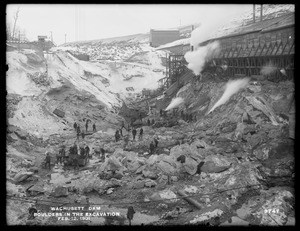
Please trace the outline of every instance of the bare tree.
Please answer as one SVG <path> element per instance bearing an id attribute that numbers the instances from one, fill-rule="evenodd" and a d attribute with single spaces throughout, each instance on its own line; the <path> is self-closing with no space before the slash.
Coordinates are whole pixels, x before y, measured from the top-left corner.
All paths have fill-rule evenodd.
<path id="1" fill-rule="evenodd" d="M 12 34 L 12 38 L 15 38 L 15 31 L 16 25 L 18 18 L 20 9 L 19 6 L 14 16 L 14 25 Z"/>

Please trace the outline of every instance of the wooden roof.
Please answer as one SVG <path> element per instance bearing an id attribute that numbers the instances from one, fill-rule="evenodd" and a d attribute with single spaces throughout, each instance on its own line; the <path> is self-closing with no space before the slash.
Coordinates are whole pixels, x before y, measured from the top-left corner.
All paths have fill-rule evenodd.
<path id="1" fill-rule="evenodd" d="M 202 43 L 206 43 L 209 41 L 228 37 L 232 37 L 250 33 L 259 32 L 259 31 L 264 32 L 278 29 L 283 27 L 287 27 L 294 26 L 295 22 L 295 15 L 294 13 L 290 13 L 282 16 L 270 19 L 266 19 L 262 21 L 258 21 L 244 26 L 240 26 L 228 29 L 223 31 L 216 36 L 215 36 L 204 42 Z"/>

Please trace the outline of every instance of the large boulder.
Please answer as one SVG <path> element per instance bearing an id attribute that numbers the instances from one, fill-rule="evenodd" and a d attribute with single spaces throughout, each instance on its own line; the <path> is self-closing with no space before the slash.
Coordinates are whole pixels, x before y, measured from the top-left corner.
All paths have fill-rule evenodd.
<path id="1" fill-rule="evenodd" d="M 68 196 L 68 188 L 63 186 L 57 186 L 54 190 L 51 195 L 54 197 L 64 197 Z"/>
<path id="2" fill-rule="evenodd" d="M 35 185 L 31 187 L 26 190 L 30 193 L 31 196 L 35 196 L 39 194 L 43 194 L 45 191 L 42 185 Z"/>
<path id="3" fill-rule="evenodd" d="M 14 182 L 17 183 L 21 182 L 25 180 L 34 174 L 33 172 L 19 172 L 21 173 L 17 173 L 14 178 Z"/>
<path id="4" fill-rule="evenodd" d="M 143 170 L 142 173 L 145 178 L 147 178 L 154 179 L 154 180 L 158 178 L 158 176 L 155 172 L 147 170 Z"/>
<path id="5" fill-rule="evenodd" d="M 209 156 L 204 160 L 205 162 L 200 169 L 202 171 L 200 172 L 211 173 L 217 173 L 222 172 L 230 168 L 231 164 L 231 163 L 227 158 L 220 155 L 216 155 L 214 156 Z"/>
<path id="6" fill-rule="evenodd" d="M 49 176 L 51 177 L 50 183 L 52 184 L 59 185 L 63 185 L 68 182 L 70 182 L 71 179 L 69 177 L 65 177 L 62 173 L 53 173 Z"/>
<path id="7" fill-rule="evenodd" d="M 197 168 L 198 164 L 194 159 L 187 157 L 185 161 L 185 163 L 183 163 L 183 166 L 185 170 L 188 174 L 193 175 L 197 172 Z"/>
<path id="8" fill-rule="evenodd" d="M 112 156 L 110 158 L 106 159 L 104 163 L 100 166 L 98 170 L 99 170 L 99 172 L 107 171 L 108 170 L 115 171 L 119 169 L 123 166 L 122 164 L 116 157 Z"/>
<path id="9" fill-rule="evenodd" d="M 146 163 L 148 166 L 152 166 L 153 165 L 160 160 L 158 160 L 158 156 L 156 153 L 155 155 L 151 155 L 146 161 Z"/>
<path id="10" fill-rule="evenodd" d="M 27 132 L 23 130 L 17 129 L 15 132 L 15 133 L 20 139 L 25 140 L 27 139 L 29 135 L 28 134 Z"/>
<path id="11" fill-rule="evenodd" d="M 204 154 L 205 150 L 206 149 L 202 148 L 202 145 L 206 146 L 206 144 L 198 142 L 197 144 L 196 142 L 190 145 L 186 143 L 181 145 L 178 145 L 174 147 L 170 150 L 170 156 L 174 158 L 176 161 L 179 156 L 184 155 L 187 157 L 189 157 L 195 159 L 199 164 L 204 158 Z"/>
<path id="12" fill-rule="evenodd" d="M 162 171 L 162 172 L 166 174 L 171 175 L 175 174 L 176 170 L 172 165 L 166 162 L 162 161 L 158 162 L 157 165 L 158 169 Z"/>
<path id="13" fill-rule="evenodd" d="M 142 163 L 137 160 L 136 160 L 132 162 L 127 162 L 127 169 L 132 172 L 136 172 L 142 165 Z"/>

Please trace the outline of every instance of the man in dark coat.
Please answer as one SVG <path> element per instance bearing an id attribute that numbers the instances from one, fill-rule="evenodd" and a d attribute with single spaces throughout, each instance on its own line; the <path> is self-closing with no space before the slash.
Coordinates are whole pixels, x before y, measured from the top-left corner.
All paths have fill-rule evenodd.
<path id="1" fill-rule="evenodd" d="M 60 149 L 56 156 L 57 160 L 57 164 L 60 163 L 61 163 L 62 155 L 61 156 L 61 152 Z"/>
<path id="2" fill-rule="evenodd" d="M 152 140 L 154 140 L 154 145 L 156 149 L 158 145 L 158 141 L 156 137 Z"/>
<path id="3" fill-rule="evenodd" d="M 85 152 L 85 156 L 88 157 L 89 157 L 90 148 L 89 147 L 86 143 L 84 148 Z"/>
<path id="4" fill-rule="evenodd" d="M 84 147 L 80 147 L 80 156 L 83 157 L 85 156 L 85 151 Z"/>
<path id="5" fill-rule="evenodd" d="M 153 152 L 155 148 L 155 147 L 152 141 L 151 140 L 150 147 L 150 154 L 153 154 Z"/>
<path id="6" fill-rule="evenodd" d="M 77 123 L 75 121 L 73 126 L 75 130 L 76 132 L 77 130 Z"/>
<path id="7" fill-rule="evenodd" d="M 135 213 L 135 212 L 132 206 L 129 206 L 128 209 L 127 214 L 127 218 L 129 221 L 129 226 L 131 226 L 131 220 L 132 220 Z"/>
<path id="8" fill-rule="evenodd" d="M 115 141 L 118 142 L 120 138 L 119 130 L 118 129 L 115 133 Z"/>
<path id="9" fill-rule="evenodd" d="M 139 134 L 139 140 L 142 140 L 143 138 L 143 128 L 141 126 Z"/>
<path id="10" fill-rule="evenodd" d="M 137 132 L 135 128 L 132 130 L 133 138 L 134 141 L 135 139 L 135 137 Z"/>
<path id="11" fill-rule="evenodd" d="M 96 126 L 94 122 L 93 127 L 93 132 L 96 132 Z"/>
<path id="12" fill-rule="evenodd" d="M 105 150 L 102 148 L 100 148 L 101 158 L 101 159 L 104 163 L 105 159 Z"/>
<path id="13" fill-rule="evenodd" d="M 45 167 L 46 169 L 48 165 L 49 169 L 50 169 L 51 161 L 51 157 L 49 152 L 47 152 L 45 160 Z"/>
<path id="14" fill-rule="evenodd" d="M 86 128 L 86 132 L 88 129 L 88 121 L 87 119 L 85 126 Z"/>
<path id="15" fill-rule="evenodd" d="M 65 158 L 65 152 L 66 154 L 65 150 L 65 146 L 63 145 L 62 145 L 59 151 L 61 156 L 61 162 L 64 162 Z"/>

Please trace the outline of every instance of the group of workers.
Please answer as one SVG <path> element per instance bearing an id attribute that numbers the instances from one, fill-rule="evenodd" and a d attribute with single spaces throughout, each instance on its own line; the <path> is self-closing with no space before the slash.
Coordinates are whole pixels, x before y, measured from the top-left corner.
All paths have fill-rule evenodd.
<path id="1" fill-rule="evenodd" d="M 85 142 L 83 146 L 81 145 L 80 147 L 75 141 L 74 145 L 71 146 L 68 151 L 65 150 L 66 146 L 65 145 L 61 145 L 56 155 L 56 164 L 70 164 L 69 159 L 70 161 L 70 156 L 72 156 L 72 164 L 76 170 L 76 167 L 78 170 L 79 166 L 79 158 L 90 158 L 90 149 L 89 147 Z M 46 151 L 45 166 L 45 168 L 51 168 L 51 155 L 50 151 Z"/>
<path id="2" fill-rule="evenodd" d="M 90 150 L 89 146 L 85 143 L 79 146 L 77 142 L 80 136 L 80 134 L 84 140 L 85 133 L 80 129 L 80 124 L 75 122 L 73 126 L 77 133 L 77 137 L 73 145 L 66 152 L 66 145 L 61 145 L 56 155 L 56 164 L 72 164 L 76 170 L 79 168 L 78 163 L 79 158 L 90 158 Z M 116 130 L 115 135 L 115 141 L 118 142 L 123 136 L 122 128 L 126 128 L 127 132 L 131 131 L 134 142 L 136 140 L 137 130 L 134 126 L 131 130 L 129 124 L 127 129 L 125 126 L 125 124 L 123 120 L 121 128 Z M 151 141 L 149 149 L 150 149 L 150 154 L 153 154 L 155 149 L 158 147 L 158 137 L 154 136 L 152 141 Z M 51 161 L 51 151 L 48 150 L 46 153 L 45 163 L 45 167 L 50 169 Z M 94 149 L 95 154 L 100 156 L 100 158 L 104 160 L 105 156 L 105 150 L 102 148 L 98 149 Z M 141 127 L 138 134 L 139 134 L 138 138 L 140 141 L 143 140 L 143 135 L 144 131 L 142 127 Z M 124 143 L 124 148 L 126 147 L 129 141 L 129 134 L 124 136 L 125 145 Z M 88 125 L 91 120 L 87 119 L 85 125 L 86 131 L 88 131 Z M 147 123 L 148 126 L 155 123 L 153 118 L 151 122 L 148 118 Z M 92 126 L 94 132 L 96 132 L 96 126 L 94 122 Z M 50 148 L 49 144 L 48 146 L 49 150 Z M 72 156 L 72 158 L 69 157 Z"/>
<path id="3" fill-rule="evenodd" d="M 83 140 L 85 138 L 85 134 L 83 130 L 82 132 L 80 126 L 79 122 L 78 125 L 75 121 L 73 126 L 77 134 L 77 140 L 79 140 L 81 134 Z M 87 119 L 85 124 L 86 132 L 88 131 L 89 122 L 91 122 L 91 120 Z M 92 126 L 93 132 L 96 132 L 96 125 L 94 122 Z"/>
<path id="4" fill-rule="evenodd" d="M 121 139 L 121 135 L 123 138 L 122 126 L 121 128 L 116 130 L 115 135 L 115 142 L 117 142 Z M 137 130 L 134 128 L 133 127 L 132 132 L 133 139 L 135 142 L 136 138 L 135 140 L 137 134 Z M 143 128 L 140 128 L 139 135 L 139 140 L 142 140 L 143 138 Z M 124 136 L 127 137 L 129 136 Z"/>

